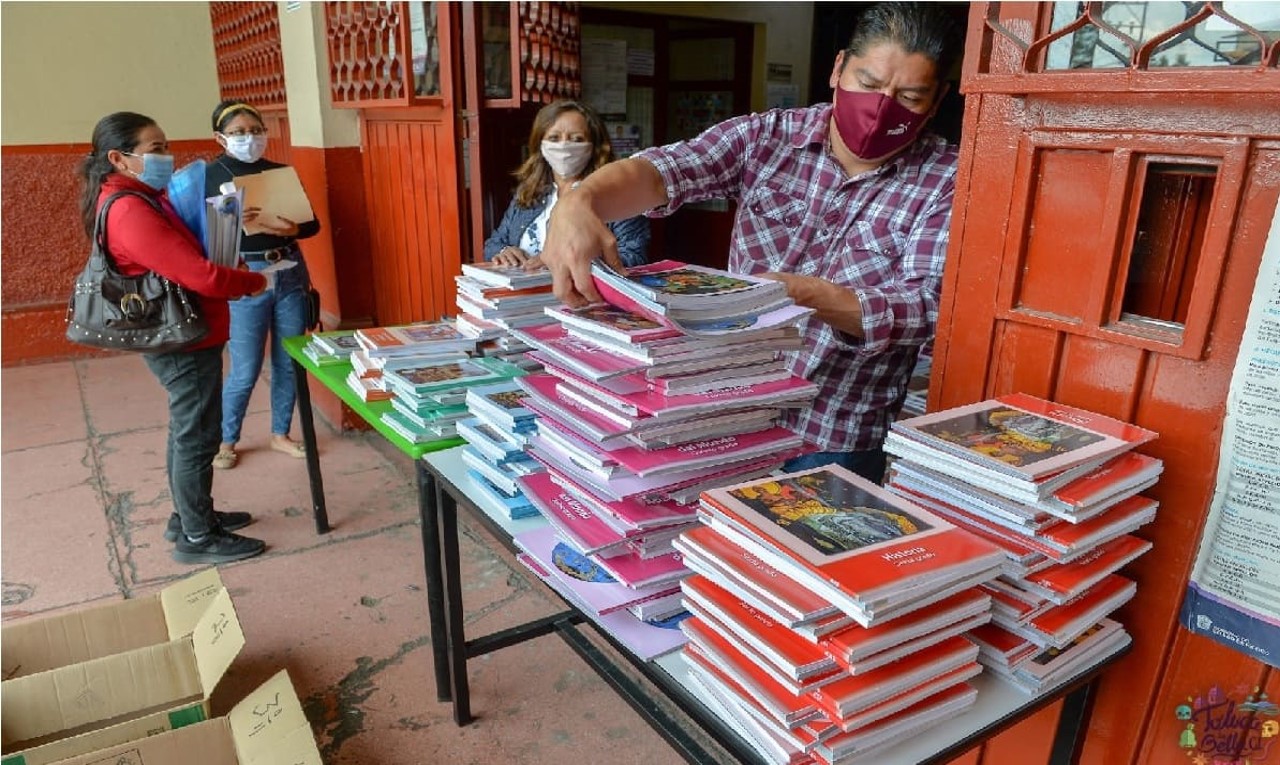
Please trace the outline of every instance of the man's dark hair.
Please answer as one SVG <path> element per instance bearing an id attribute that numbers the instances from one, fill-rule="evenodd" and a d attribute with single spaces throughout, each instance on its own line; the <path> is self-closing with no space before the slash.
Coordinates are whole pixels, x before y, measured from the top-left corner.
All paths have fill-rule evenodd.
<path id="1" fill-rule="evenodd" d="M 908 2 L 886 2 L 875 4 L 864 11 L 858 20 L 846 50 L 846 55 L 862 56 L 873 46 L 886 42 L 897 44 L 908 54 L 919 53 L 934 62 L 938 81 L 946 80 L 959 50 L 958 31 L 951 15 L 945 5 L 938 3 Z"/>

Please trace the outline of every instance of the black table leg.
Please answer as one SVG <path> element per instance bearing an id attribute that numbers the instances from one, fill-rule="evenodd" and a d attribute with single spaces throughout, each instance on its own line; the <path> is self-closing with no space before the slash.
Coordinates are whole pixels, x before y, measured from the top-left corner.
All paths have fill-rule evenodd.
<path id="1" fill-rule="evenodd" d="M 452 697 L 444 591 L 442 575 L 439 519 L 436 502 L 436 479 L 420 458 L 416 462 L 418 500 L 426 580 L 431 639 L 438 701 L 450 701 Z"/>
<path id="2" fill-rule="evenodd" d="M 1049 759 L 1049 765 L 1074 765 L 1079 757 L 1079 745 L 1083 740 L 1086 733 L 1085 729 L 1093 690 L 1096 679 L 1082 685 L 1069 693 L 1063 701 Z"/>
<path id="3" fill-rule="evenodd" d="M 460 726 L 469 724 L 472 720 L 469 699 L 469 684 L 466 671 L 467 651 L 465 636 L 457 523 L 457 503 L 453 496 L 441 487 L 441 482 L 436 481 L 435 493 L 439 523 L 438 530 L 440 541 L 442 572 L 444 587 L 444 610 L 447 632 L 446 643 L 447 647 L 455 723 Z"/>
<path id="4" fill-rule="evenodd" d="M 299 362 L 293 360 L 296 394 L 306 456 L 315 525 L 317 534 L 323 534 L 330 531 L 317 446 L 313 413 L 309 391 L 308 372 Z"/>

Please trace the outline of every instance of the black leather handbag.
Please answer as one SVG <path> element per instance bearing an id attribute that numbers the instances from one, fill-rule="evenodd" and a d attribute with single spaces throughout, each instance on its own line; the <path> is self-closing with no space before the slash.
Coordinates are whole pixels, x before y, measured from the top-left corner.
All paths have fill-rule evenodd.
<path id="1" fill-rule="evenodd" d="M 208 325 L 197 304 L 182 287 L 151 271 L 137 276 L 124 276 L 119 273 L 107 246 L 107 211 L 115 200 L 127 194 L 143 198 L 163 215 L 159 203 L 144 194 L 126 191 L 110 195 L 102 204 L 97 214 L 91 251 L 88 262 L 76 281 L 68 307 L 66 337 L 72 342 L 96 348 L 158 354 L 178 350 L 204 338 L 208 332 Z"/>

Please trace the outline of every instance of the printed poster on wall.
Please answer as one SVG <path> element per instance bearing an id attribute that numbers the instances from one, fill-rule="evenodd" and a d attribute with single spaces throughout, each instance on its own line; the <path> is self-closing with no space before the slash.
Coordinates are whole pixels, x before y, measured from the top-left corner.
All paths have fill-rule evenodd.
<path id="1" fill-rule="evenodd" d="M 1280 667 L 1280 206 L 1272 221 L 1228 394 L 1216 486 L 1204 532 L 1181 613 L 1181 623 L 1195 633 L 1209 637 L 1272 666 Z"/>

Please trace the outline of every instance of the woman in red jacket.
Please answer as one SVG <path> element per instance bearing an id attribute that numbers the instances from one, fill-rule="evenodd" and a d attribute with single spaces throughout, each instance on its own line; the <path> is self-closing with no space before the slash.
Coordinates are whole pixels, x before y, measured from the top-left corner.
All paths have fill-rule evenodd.
<path id="1" fill-rule="evenodd" d="M 84 186 L 80 207 L 86 232 L 91 238 L 99 206 L 110 196 L 127 192 L 113 201 L 106 215 L 107 248 L 123 275 L 137 275 L 150 269 L 194 293 L 210 327 L 206 338 L 175 352 L 142 356 L 168 394 L 170 418 L 166 458 L 167 477 L 175 512 L 170 518 L 164 536 L 175 543 L 173 558 L 181 563 L 202 564 L 227 562 L 255 556 L 265 549 L 263 541 L 230 533 L 252 522 L 248 512 L 215 512 L 211 495 L 213 471 L 211 463 L 220 442 L 222 354 L 228 336 L 229 314 L 227 301 L 261 293 L 268 287 L 268 277 L 247 270 L 218 267 L 205 258 L 201 245 L 175 212 L 164 193 L 175 166 L 164 133 L 154 120 L 132 112 L 116 112 L 101 119 L 94 128 L 91 151 L 79 167 Z"/>

